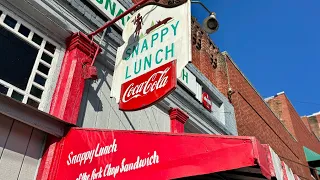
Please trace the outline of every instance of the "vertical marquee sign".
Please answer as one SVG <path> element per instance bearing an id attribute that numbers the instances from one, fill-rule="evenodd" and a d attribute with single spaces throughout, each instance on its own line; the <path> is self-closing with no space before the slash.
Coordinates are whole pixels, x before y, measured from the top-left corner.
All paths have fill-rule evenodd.
<path id="1" fill-rule="evenodd" d="M 177 87 L 177 75 L 180 76 L 183 69 L 191 60 L 191 25 L 190 0 L 181 0 L 180 2 L 169 6 L 153 2 L 144 5 L 137 10 L 126 24 L 124 28 L 122 37 L 125 43 L 118 48 L 112 85 L 111 96 L 115 98 L 121 110 L 128 111 L 137 110 L 148 107 L 164 97 Z"/>

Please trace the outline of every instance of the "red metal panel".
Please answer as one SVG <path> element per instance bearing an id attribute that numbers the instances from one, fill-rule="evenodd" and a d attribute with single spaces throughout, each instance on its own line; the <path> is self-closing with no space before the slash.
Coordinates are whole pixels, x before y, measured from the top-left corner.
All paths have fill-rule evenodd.
<path id="1" fill-rule="evenodd" d="M 243 137 L 207 135 L 185 134 L 160 133 L 129 131 L 118 131 L 85 129 L 75 128 L 70 131 L 60 144 L 61 150 L 61 155 L 55 158 L 59 165 L 56 169 L 52 169 L 53 179 L 96 179 L 114 179 L 115 176 L 118 179 L 170 179 L 205 174 L 251 166 L 260 165 L 265 176 L 270 179 L 270 172 L 268 172 L 267 157 L 264 150 L 261 145 L 255 138 Z"/>
<path id="2" fill-rule="evenodd" d="M 176 72 L 176 60 L 174 60 L 161 66 L 140 76 L 122 84 L 120 98 L 119 109 L 127 111 L 139 110 L 140 109 L 145 108 L 151 105 L 165 97 L 169 93 L 176 88 L 177 83 Z"/>
<path id="3" fill-rule="evenodd" d="M 268 158 L 268 153 L 265 149 L 262 144 L 259 143 L 257 139 L 253 139 L 253 147 L 255 155 L 255 156 L 257 159 L 258 163 L 260 166 L 261 171 L 263 175 L 269 179 L 271 178 L 270 167 L 270 161 L 269 163 L 267 156 Z M 239 152 L 241 152 L 240 150 Z"/>

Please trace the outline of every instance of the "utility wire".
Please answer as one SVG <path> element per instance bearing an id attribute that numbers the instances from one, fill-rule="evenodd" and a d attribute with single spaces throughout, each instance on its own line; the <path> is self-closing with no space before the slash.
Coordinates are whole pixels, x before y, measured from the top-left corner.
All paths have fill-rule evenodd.
<path id="1" fill-rule="evenodd" d="M 305 104 L 311 104 L 320 106 L 320 103 L 310 102 L 304 101 L 290 100 L 291 101 Z"/>

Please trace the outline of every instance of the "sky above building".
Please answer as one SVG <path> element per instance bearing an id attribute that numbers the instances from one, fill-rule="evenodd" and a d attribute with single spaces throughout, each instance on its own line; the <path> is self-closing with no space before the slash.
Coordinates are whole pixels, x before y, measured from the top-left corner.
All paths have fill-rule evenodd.
<path id="1" fill-rule="evenodd" d="M 314 0 L 303 1 L 277 0 L 259 1 L 255 0 L 200 0 L 211 10 L 216 12 L 220 27 L 218 31 L 210 36 L 221 51 L 227 51 L 241 70 L 261 95 L 265 98 L 275 95 L 279 92 L 284 91 L 300 115 L 309 115 L 320 111 L 320 72 L 320 19 L 320 0 Z M 199 4 L 192 4 L 192 14 L 201 23 L 208 14 Z"/>

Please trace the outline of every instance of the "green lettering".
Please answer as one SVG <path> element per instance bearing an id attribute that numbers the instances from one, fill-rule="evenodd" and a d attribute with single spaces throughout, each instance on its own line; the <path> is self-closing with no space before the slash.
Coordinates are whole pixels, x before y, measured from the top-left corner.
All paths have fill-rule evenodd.
<path id="1" fill-rule="evenodd" d="M 167 27 L 161 30 L 161 35 L 160 42 L 163 42 L 163 38 L 168 32 L 168 28 Z"/>
<path id="2" fill-rule="evenodd" d="M 147 41 L 148 40 L 144 39 L 143 45 L 141 49 L 141 52 L 139 53 L 141 53 L 145 50 L 143 49 L 148 50 L 148 46 Z"/>
<path id="3" fill-rule="evenodd" d="M 144 70 L 148 69 L 147 68 L 146 63 L 148 66 L 148 68 L 151 68 L 152 56 L 150 53 L 149 60 L 147 56 L 144 58 Z"/>
<path id="4" fill-rule="evenodd" d="M 104 3 L 103 2 L 103 0 L 95 0 L 100 4 Z"/>
<path id="5" fill-rule="evenodd" d="M 137 70 L 137 62 L 138 61 L 134 62 L 134 74 L 138 74 L 141 70 L 141 58 L 139 61 L 139 70 Z"/>
<path id="6" fill-rule="evenodd" d="M 116 3 L 114 2 L 113 1 L 113 5 L 111 1 L 112 0 L 106 0 L 105 8 L 107 11 L 109 6 L 110 7 L 110 11 L 113 16 L 114 16 L 116 7 Z"/>
<path id="7" fill-rule="evenodd" d="M 128 60 L 130 59 L 131 51 L 130 53 L 131 49 L 129 47 L 126 51 L 126 55 L 128 55 L 123 59 Z"/>
<path id="8" fill-rule="evenodd" d="M 171 25 L 172 29 L 173 27 L 174 32 L 174 36 L 176 36 L 176 33 L 177 27 L 180 21 L 177 21 L 176 25 L 172 24 Z"/>
<path id="9" fill-rule="evenodd" d="M 188 72 L 184 70 L 186 69 L 183 69 L 182 74 L 182 79 L 185 80 L 185 81 L 188 85 Z"/>
<path id="10" fill-rule="evenodd" d="M 119 10 L 116 16 L 117 16 L 121 15 L 124 11 L 121 9 L 119 9 Z M 125 17 L 122 17 L 121 19 L 123 27 L 124 26 L 126 22 L 125 21 Z"/>
<path id="11" fill-rule="evenodd" d="M 126 68 L 126 74 L 125 79 L 127 79 L 131 77 L 131 75 L 128 75 L 128 65 Z"/>
<path id="12" fill-rule="evenodd" d="M 171 58 L 174 57 L 174 43 L 171 44 L 171 49 L 168 49 L 168 46 L 166 46 L 166 51 L 165 60 L 168 60 L 168 55 L 171 51 Z"/>
<path id="13" fill-rule="evenodd" d="M 160 61 L 158 61 L 158 56 L 159 52 L 163 52 L 163 50 L 161 49 L 159 49 L 156 54 L 156 59 L 155 57 L 156 64 L 160 64 L 162 62 L 163 58 L 160 59 Z"/>
<path id="14" fill-rule="evenodd" d="M 136 57 L 139 53 L 138 49 L 139 51 L 139 43 L 135 46 L 133 46 L 133 51 L 131 55 L 133 59 L 134 55 L 135 53 L 136 55 Z"/>
<path id="15" fill-rule="evenodd" d="M 137 61 L 135 62 L 134 69 L 134 73 L 137 74 L 141 71 L 141 58 L 139 61 L 139 68 L 137 71 Z"/>
<path id="16" fill-rule="evenodd" d="M 158 33 L 156 33 L 152 35 L 151 48 L 154 46 L 154 42 L 158 37 Z"/>

